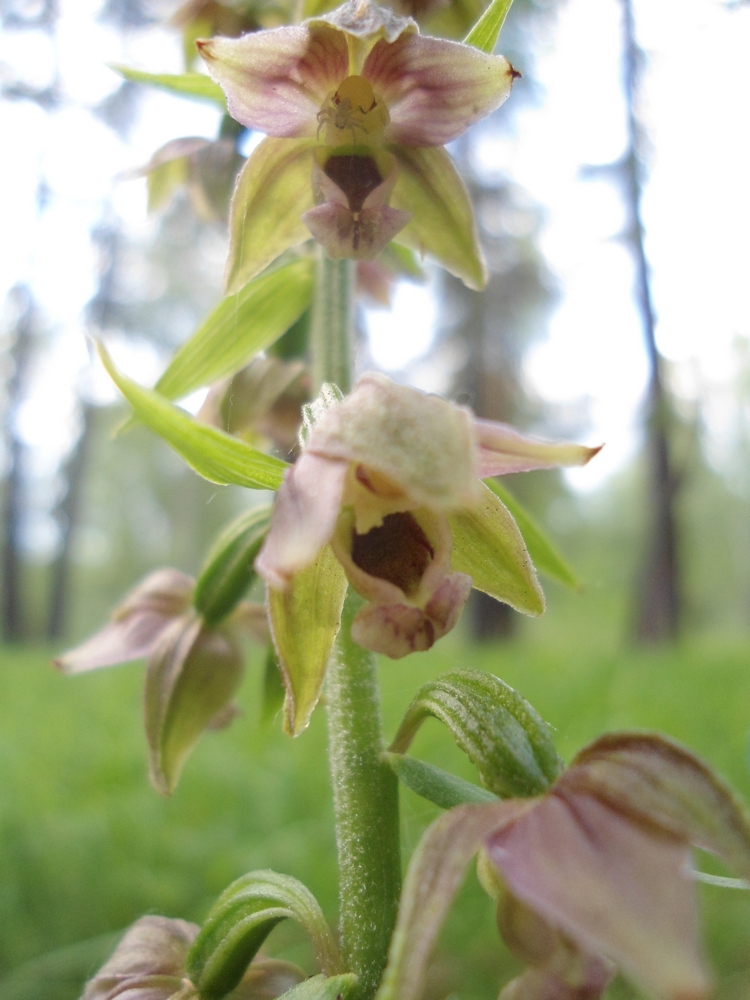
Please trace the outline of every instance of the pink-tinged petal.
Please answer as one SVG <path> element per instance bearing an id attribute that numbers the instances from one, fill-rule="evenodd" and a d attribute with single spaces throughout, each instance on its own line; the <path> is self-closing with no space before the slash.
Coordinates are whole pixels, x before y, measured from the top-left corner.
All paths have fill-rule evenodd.
<path id="1" fill-rule="evenodd" d="M 477 232 L 472 205 L 466 189 L 447 152 L 442 148 L 417 148 L 401 146 L 392 148 L 399 163 L 400 171 L 391 202 L 394 207 L 412 213 L 412 221 L 398 236 L 397 242 L 414 250 L 420 255 L 430 255 L 443 267 L 473 289 L 482 289 L 486 283 L 487 276 Z"/>
<path id="2" fill-rule="evenodd" d="M 446 634 L 455 626 L 472 589 L 472 579 L 468 575 L 454 572 L 447 575 L 425 607 L 425 612 L 435 627 L 436 639 Z"/>
<path id="3" fill-rule="evenodd" d="M 147 576 L 115 610 L 109 622 L 93 636 L 77 647 L 55 659 L 55 665 L 69 675 L 140 659 L 150 654 L 173 619 L 186 608 L 190 600 L 194 583 L 191 578 L 174 569 L 161 569 Z"/>
<path id="4" fill-rule="evenodd" d="M 600 1000 L 613 977 L 607 966 L 593 958 L 590 966 L 583 974 L 587 977 L 572 984 L 567 982 L 554 972 L 543 969 L 529 969 L 510 983 L 501 992 L 497 1000 Z"/>
<path id="5" fill-rule="evenodd" d="M 285 251 L 309 239 L 309 232 L 300 217 L 313 203 L 310 179 L 313 139 L 290 140 L 267 138 L 261 142 L 248 159 L 238 178 L 231 204 L 229 222 L 230 244 L 225 277 L 227 293 L 232 294 L 241 290 L 248 282 Z"/>
<path id="6" fill-rule="evenodd" d="M 561 466 L 583 466 L 600 451 L 602 446 L 592 448 L 569 443 L 548 442 L 524 435 L 509 425 L 497 422 L 477 419 L 474 424 L 477 436 L 479 471 L 480 478 Z"/>
<path id="7" fill-rule="evenodd" d="M 387 141 L 408 146 L 441 146 L 455 139 L 473 124 L 500 106 L 509 95 L 514 77 L 518 75 L 504 57 L 485 54 L 475 48 L 450 41 L 414 34 L 404 34 L 391 45 L 382 40 L 375 45 L 364 64 L 363 73 L 388 108 L 391 120 L 386 132 Z"/>
<path id="8" fill-rule="evenodd" d="M 271 588 L 284 589 L 289 583 L 294 574 L 312 563 L 333 534 L 341 506 L 348 465 L 346 461 L 325 458 L 306 452 L 286 473 L 283 483 L 277 493 L 269 534 L 255 564 L 256 570 Z"/>
<path id="9" fill-rule="evenodd" d="M 695 888 L 689 876 L 689 850 L 683 841 L 648 827 L 639 826 L 586 793 L 564 795 L 554 790 L 515 823 L 495 832 L 486 843 L 487 852 L 512 893 L 578 944 L 584 952 L 606 956 L 662 1000 L 702 1000 L 711 988 L 699 944 Z"/>
<path id="10" fill-rule="evenodd" d="M 410 214 L 385 206 L 364 210 L 355 214 L 348 209 L 333 201 L 312 208 L 301 217 L 303 221 L 316 241 L 321 244 L 329 257 L 335 259 L 374 260 L 394 237 L 406 226 L 410 219 Z"/>
<path id="11" fill-rule="evenodd" d="M 348 74 L 349 60 L 346 39 L 342 33 L 318 21 L 315 25 L 294 26 L 249 33 L 237 39 L 218 37 L 196 43 L 212 77 L 225 91 L 230 114 L 244 126 L 278 137 L 314 136 L 317 130 L 317 114 L 326 97 Z"/>

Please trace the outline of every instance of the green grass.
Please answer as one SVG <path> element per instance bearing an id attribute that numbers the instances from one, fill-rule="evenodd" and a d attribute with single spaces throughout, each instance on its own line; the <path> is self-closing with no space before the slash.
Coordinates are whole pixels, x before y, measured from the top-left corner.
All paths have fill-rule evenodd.
<path id="1" fill-rule="evenodd" d="M 227 731 L 205 735 L 187 765 L 180 786 L 172 799 L 162 799 L 148 786 L 140 716 L 141 667 L 137 665 L 64 679 L 49 666 L 46 651 L 0 649 L 0 977 L 18 969 L 0 988 L 4 1000 L 76 1000 L 81 982 L 111 946 L 112 934 L 148 911 L 200 921 L 213 899 L 233 879 L 254 868 L 269 867 L 290 873 L 308 884 L 334 922 L 336 905 L 334 843 L 326 768 L 324 714 L 318 710 L 308 731 L 293 742 L 260 721 L 261 657 L 252 655 L 241 699 L 244 713 Z M 659 729 L 691 745 L 750 799 L 747 738 L 750 727 L 750 640 L 702 639 L 660 652 L 622 651 L 613 632 L 584 625 L 600 618 L 596 595 L 581 599 L 574 614 L 558 613 L 569 598 L 559 599 L 548 618 L 525 628 L 518 642 L 473 648 L 453 634 L 429 653 L 381 666 L 386 732 L 392 733 L 420 682 L 447 670 L 466 666 L 492 671 L 520 690 L 557 729 L 560 749 L 566 758 L 603 730 L 630 727 Z M 496 996 L 498 985 L 517 968 L 499 945 L 490 904 L 471 873 L 448 924 L 427 997 L 454 992 L 469 1000 Z M 701 891 L 709 951 L 719 972 L 719 1000 L 750 999 L 750 893 L 703 886 Z M 419 733 L 412 752 L 472 779 L 472 770 L 437 722 L 429 721 Z M 405 853 L 438 810 L 407 792 L 402 798 Z M 269 940 L 268 950 L 310 967 L 311 955 L 291 925 L 281 924 Z M 611 990 L 613 1000 L 636 995 L 620 984 Z"/>

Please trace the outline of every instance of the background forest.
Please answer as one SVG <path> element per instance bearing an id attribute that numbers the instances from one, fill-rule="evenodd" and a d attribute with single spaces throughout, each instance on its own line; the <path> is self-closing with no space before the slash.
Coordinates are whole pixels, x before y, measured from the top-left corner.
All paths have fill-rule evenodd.
<path id="1" fill-rule="evenodd" d="M 750 476 L 749 152 L 737 138 L 750 90 L 750 5 L 739 0 L 516 0 L 502 34 L 502 50 L 523 73 L 509 104 L 450 149 L 473 195 L 491 278 L 482 295 L 426 264 L 387 288 L 374 288 L 358 309 L 359 370 L 375 368 L 542 436 L 607 444 L 599 460 L 583 471 L 513 476 L 504 483 L 558 544 L 581 586 L 546 585 L 548 614 L 533 621 L 476 594 L 457 632 L 411 665 L 383 662 L 385 732 L 395 727 L 415 686 L 452 662 L 503 673 L 565 737 L 559 748 L 566 758 L 604 728 L 656 728 L 689 743 L 750 799 Z M 219 111 L 124 79 L 107 64 L 180 73 L 184 57 L 176 2 L 157 0 L 0 0 L 0 122 L 3 138 L 0 269 L 2 360 L 0 746 L 0 998 L 74 1000 L 122 928 L 147 911 L 198 919 L 223 886 L 250 867 L 278 866 L 306 882 L 329 911 L 335 909 L 335 871 L 321 719 L 292 744 L 279 730 L 277 692 L 267 687 L 264 650 L 250 647 L 238 721 L 201 742 L 174 797 L 162 800 L 147 784 L 139 723 L 140 666 L 65 679 L 50 668 L 51 657 L 97 628 L 124 593 L 158 564 L 195 574 L 215 533 L 248 503 L 246 492 L 204 482 L 142 426 L 113 437 L 126 412 L 108 378 L 91 357 L 87 337 L 104 337 L 122 371 L 149 385 L 219 299 L 226 240 L 220 192 L 208 192 L 196 170 L 175 178 L 142 177 L 154 150 L 179 136 L 217 137 Z M 511 959 L 499 948 L 490 905 L 471 875 L 444 934 L 445 945 L 430 996 L 487 997 Z M 709 885 L 701 887 L 711 954 L 722 971 L 722 999 L 750 998 L 750 894 Z M 428 724 L 418 738 L 421 757 L 470 777 L 470 765 Z M 409 849 L 438 810 L 406 792 L 403 819 Z M 277 953 L 305 964 L 297 938 L 281 927 Z M 618 981 L 612 998 L 637 996 Z M 252 133 L 239 143 L 242 156 L 252 149 Z"/>

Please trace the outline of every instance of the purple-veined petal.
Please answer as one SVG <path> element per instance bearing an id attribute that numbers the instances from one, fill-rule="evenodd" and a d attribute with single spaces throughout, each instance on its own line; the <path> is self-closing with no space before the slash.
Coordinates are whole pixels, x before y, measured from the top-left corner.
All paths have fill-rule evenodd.
<path id="1" fill-rule="evenodd" d="M 387 141 L 408 146 L 441 146 L 455 139 L 474 123 L 499 107 L 508 96 L 516 73 L 505 58 L 483 53 L 471 46 L 415 34 L 404 34 L 391 45 L 382 40 L 375 45 L 364 64 L 363 73 L 388 108 L 391 120 L 386 132 Z"/>
<path id="2" fill-rule="evenodd" d="M 419 254 L 432 256 L 448 271 L 458 277 L 470 288 L 481 289 L 486 283 L 487 277 L 471 202 L 465 187 L 448 154 L 443 148 L 414 148 L 395 145 L 392 150 L 399 163 L 400 171 L 391 201 L 393 207 L 412 213 L 412 220 L 397 237 L 396 242 L 411 248 Z"/>
<path id="3" fill-rule="evenodd" d="M 348 465 L 347 461 L 326 458 L 306 451 L 294 466 L 289 469 L 277 494 L 270 530 L 264 546 L 255 563 L 257 571 L 271 588 L 284 589 L 295 573 L 312 563 L 333 534 L 341 506 Z"/>
<path id="4" fill-rule="evenodd" d="M 267 138 L 259 144 L 247 161 L 238 178 L 231 204 L 229 221 L 230 243 L 225 279 L 227 293 L 232 294 L 239 291 L 284 251 L 309 239 L 309 232 L 300 217 L 313 203 L 310 179 L 312 139 L 290 140 Z"/>
<path id="5" fill-rule="evenodd" d="M 302 219 L 316 241 L 321 244 L 329 257 L 333 259 L 349 259 L 369 261 L 376 259 L 389 242 L 404 228 L 411 218 L 408 213 L 384 205 L 374 208 L 365 209 L 356 214 L 332 201 L 319 205 L 303 214 Z"/>
<path id="6" fill-rule="evenodd" d="M 498 422 L 475 419 L 475 427 L 477 438 L 480 478 L 498 475 L 563 466 L 583 466 L 601 450 L 601 446 L 592 448 L 569 443 L 548 442 L 524 435 L 511 426 Z"/>
<path id="7" fill-rule="evenodd" d="M 313 25 L 290 26 L 250 33 L 236 39 L 219 37 L 197 43 L 211 76 L 226 91 L 229 113 L 244 126 L 277 137 L 314 136 L 317 130 L 317 114 L 326 97 L 348 75 L 349 59 L 346 40 L 342 32 L 319 22 Z"/>
<path id="8" fill-rule="evenodd" d="M 708 995 L 710 984 L 699 945 L 696 893 L 689 872 L 689 849 L 684 841 L 649 827 L 637 825 L 590 795 L 553 791 L 514 823 L 496 831 L 486 842 L 487 853 L 512 893 L 591 954 L 603 954 L 662 1000 L 700 1000 Z"/>

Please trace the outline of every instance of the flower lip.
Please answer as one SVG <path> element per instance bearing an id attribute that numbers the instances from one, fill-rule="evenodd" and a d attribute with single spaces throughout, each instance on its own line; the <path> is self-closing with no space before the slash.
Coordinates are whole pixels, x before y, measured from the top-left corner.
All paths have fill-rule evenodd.
<path id="1" fill-rule="evenodd" d="M 381 525 L 371 528 L 366 534 L 358 534 L 353 528 L 351 559 L 358 568 L 369 575 L 384 579 L 398 587 L 408 596 L 416 592 L 427 568 L 433 559 L 435 552 L 424 531 L 412 514 L 407 511 L 385 515 Z"/>

